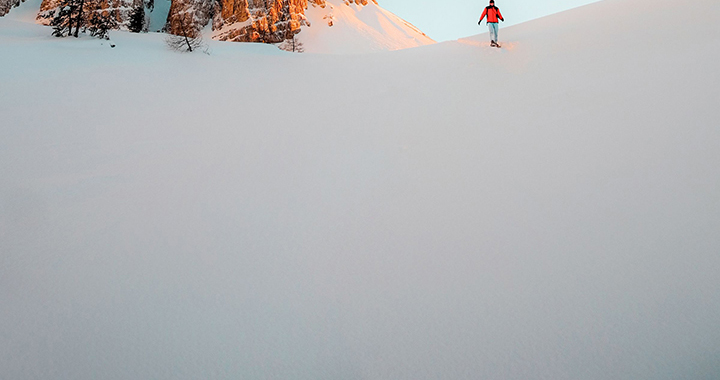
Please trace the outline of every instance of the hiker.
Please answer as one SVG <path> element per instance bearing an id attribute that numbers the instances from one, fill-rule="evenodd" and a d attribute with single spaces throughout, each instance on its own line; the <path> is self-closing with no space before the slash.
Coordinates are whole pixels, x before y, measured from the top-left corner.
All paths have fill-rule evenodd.
<path id="1" fill-rule="evenodd" d="M 481 25 L 482 20 L 487 16 L 487 24 L 489 29 L 491 41 L 491 47 L 501 47 L 497 42 L 498 38 L 498 19 L 504 22 L 504 19 L 500 11 L 495 5 L 494 0 L 490 0 L 488 5 L 484 10 L 477 25 Z"/>

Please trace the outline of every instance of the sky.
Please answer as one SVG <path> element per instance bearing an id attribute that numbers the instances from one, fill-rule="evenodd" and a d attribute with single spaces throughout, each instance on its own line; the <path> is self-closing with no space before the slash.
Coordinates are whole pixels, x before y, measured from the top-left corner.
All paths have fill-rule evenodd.
<path id="1" fill-rule="evenodd" d="M 481 27 L 476 24 L 484 7 L 488 5 L 488 0 L 378 0 L 379 5 L 415 25 L 429 36 L 437 41 L 451 40 L 487 32 L 485 24 Z M 496 0 L 496 5 L 501 11 L 505 19 L 501 27 L 520 23 L 594 2 L 598 0 L 548 0 L 544 1 L 532 0 Z"/>

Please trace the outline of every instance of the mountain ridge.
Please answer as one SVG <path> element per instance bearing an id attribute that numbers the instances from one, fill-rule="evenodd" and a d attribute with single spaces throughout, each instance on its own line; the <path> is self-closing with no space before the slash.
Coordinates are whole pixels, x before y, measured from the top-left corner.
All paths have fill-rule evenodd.
<path id="1" fill-rule="evenodd" d="M 127 30 L 131 12 L 139 6 L 144 8 L 146 30 L 160 30 L 179 35 L 181 22 L 188 18 L 190 27 L 198 31 L 210 25 L 213 32 L 208 36 L 214 40 L 240 42 L 260 42 L 285 45 L 289 42 L 303 44 L 306 51 L 323 53 L 346 52 L 359 53 L 372 51 L 393 50 L 435 43 L 415 26 L 378 6 L 376 0 L 270 0 L 224 0 L 217 2 L 210 0 L 85 0 L 84 7 L 88 12 L 107 14 L 114 19 L 117 29 Z M 37 16 L 37 22 L 46 25 L 50 24 L 61 0 L 42 0 Z M 26 13 L 29 6 L 23 6 Z M 341 38 L 333 35 L 342 34 Z"/>

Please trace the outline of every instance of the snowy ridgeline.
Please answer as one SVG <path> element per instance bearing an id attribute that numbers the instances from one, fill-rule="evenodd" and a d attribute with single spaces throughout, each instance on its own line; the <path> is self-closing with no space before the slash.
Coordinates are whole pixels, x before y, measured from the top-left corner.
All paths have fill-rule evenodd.
<path id="1" fill-rule="evenodd" d="M 486 35 L 399 52 L 365 55 L 288 54 L 266 45 L 208 42 L 212 55 L 168 52 L 160 34 L 111 33 L 115 50 L 95 38 L 54 39 L 44 27 L 5 18 L 0 21 L 0 379 L 629 379 L 715 379 L 720 372 L 720 173 L 719 84 L 716 66 L 720 57 L 719 2 L 711 0 L 678 3 L 665 0 L 609 0 L 500 31 L 505 49 L 489 49 Z"/>
<path id="2" fill-rule="evenodd" d="M 362 53 L 403 49 L 431 44 L 435 42 L 408 22 L 378 6 L 376 1 L 314 0 L 251 1 L 215 0 L 29 0 L 18 9 L 14 9 L 8 18 L 54 26 L 53 35 L 60 36 L 74 35 L 85 29 L 88 34 L 104 38 L 106 29 L 117 30 L 164 32 L 174 35 L 205 35 L 206 39 L 241 42 L 262 42 L 274 44 L 284 50 L 318 53 Z M 20 4 L 20 0 L 0 0 L 0 15 L 4 14 L 14 6 Z M 82 14 L 82 22 L 77 22 L 78 14 Z"/>

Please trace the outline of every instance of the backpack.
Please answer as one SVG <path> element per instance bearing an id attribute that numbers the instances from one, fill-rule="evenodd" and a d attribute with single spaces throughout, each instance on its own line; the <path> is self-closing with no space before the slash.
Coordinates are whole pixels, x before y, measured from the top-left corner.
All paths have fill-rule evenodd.
<path id="1" fill-rule="evenodd" d="M 492 6 L 488 5 L 486 8 L 487 17 L 489 20 L 489 11 L 492 9 L 497 9 L 497 7 L 496 6 Z M 497 14 L 496 15 L 497 17 Z"/>

